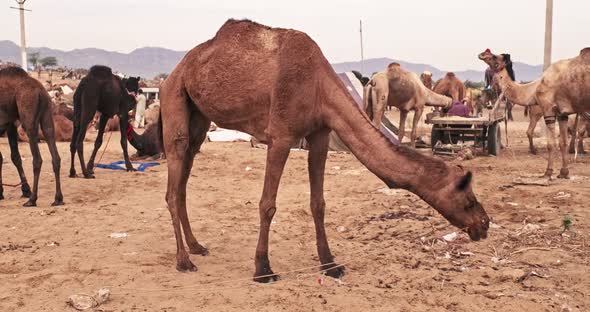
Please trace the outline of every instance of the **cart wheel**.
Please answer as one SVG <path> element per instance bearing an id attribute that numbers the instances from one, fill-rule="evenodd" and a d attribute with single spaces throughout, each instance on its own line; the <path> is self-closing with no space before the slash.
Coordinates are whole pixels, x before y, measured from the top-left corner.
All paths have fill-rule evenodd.
<path id="1" fill-rule="evenodd" d="M 488 154 L 497 156 L 500 154 L 501 148 L 501 127 L 499 123 L 494 123 L 488 127 L 487 138 L 488 150 Z"/>
<path id="2" fill-rule="evenodd" d="M 443 141 L 444 132 L 437 127 L 433 125 L 431 133 L 431 149 L 434 150 L 435 146 L 438 141 Z"/>

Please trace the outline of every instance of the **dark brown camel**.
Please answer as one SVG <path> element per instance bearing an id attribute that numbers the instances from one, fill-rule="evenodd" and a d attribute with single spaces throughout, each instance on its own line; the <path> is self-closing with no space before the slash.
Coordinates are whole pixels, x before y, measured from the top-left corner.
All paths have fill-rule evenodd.
<path id="1" fill-rule="evenodd" d="M 22 165 L 22 160 L 19 152 L 18 145 L 18 137 L 17 128 L 14 123 L 9 123 L 4 128 L 0 128 L 0 136 L 5 132 L 7 136 L 9 143 L 11 154 L 11 159 L 14 165 L 17 169 L 21 181 L 21 185 L 22 197 L 29 198 L 31 195 L 31 190 L 25 175 Z M 3 159 L 0 151 L 0 200 L 4 198 L 3 194 L 2 175 L 2 167 Z"/>
<path id="2" fill-rule="evenodd" d="M 160 122 L 155 122 L 157 123 L 148 124 L 142 134 L 135 132 L 131 124 L 128 125 L 127 134 L 127 138 L 129 142 L 137 151 L 137 156 L 143 157 L 144 156 L 156 156 L 162 154 L 162 147 L 160 135 Z"/>
<path id="3" fill-rule="evenodd" d="M 168 167 L 168 182 L 166 198 L 171 215 L 177 244 L 177 269 L 181 271 L 196 271 L 196 267 L 190 260 L 183 241 L 183 232 L 190 253 L 204 255 L 208 253 L 207 249 L 198 243 L 192 232 L 186 210 L 186 188 L 194 157 L 204 140 L 211 121 L 224 128 L 246 132 L 268 145 L 265 180 L 259 207 L 260 221 L 259 239 L 255 255 L 255 281 L 268 282 L 278 279 L 271 269 L 268 254 L 269 230 L 276 208 L 276 198 L 280 179 L 291 148 L 304 137 L 309 144 L 309 173 L 311 193 L 311 208 L 316 230 L 317 247 L 320 261 L 329 276 L 340 277 L 344 272 L 343 267 L 335 264 L 329 248 L 324 226 L 324 206 L 323 183 L 330 131 L 334 130 L 355 156 L 390 187 L 403 188 L 415 193 L 432 206 L 453 224 L 466 231 L 474 241 L 487 237 L 489 218 L 471 190 L 472 174 L 459 167 L 401 146 L 395 146 L 374 127 L 359 108 L 314 41 L 304 33 L 288 29 L 272 28 L 248 21 L 229 20 L 219 30 L 214 38 L 192 49 L 175 68 L 161 88 L 161 112 L 164 146 Z M 253 75 L 261 79 L 252 80 Z"/>
<path id="4" fill-rule="evenodd" d="M 38 144 L 38 130 L 40 125 L 45 137 L 51 154 L 56 188 L 55 199 L 51 206 L 63 205 L 63 197 L 60 182 L 60 158 L 55 141 L 52 114 L 52 103 L 49 95 L 41 83 L 27 74 L 23 69 L 16 67 L 11 67 L 0 70 L 0 127 L 7 130 L 12 152 L 13 161 L 17 167 L 23 186 L 23 195 L 26 195 L 24 185 L 28 188 L 18 153 L 18 147 L 15 143 L 17 136 L 15 122 L 19 120 L 27 133 L 33 159 L 34 183 L 28 200 L 23 206 L 36 206 L 38 188 L 42 159 Z M 0 178 L 2 163 L 0 160 Z"/>
<path id="5" fill-rule="evenodd" d="M 77 151 L 84 178 L 94 178 L 94 160 L 99 149 L 102 144 L 104 131 L 108 119 L 116 115 L 120 116 L 121 145 L 123 150 L 127 171 L 135 171 L 129 159 L 126 136 L 128 111 L 134 107 L 135 97 L 129 93 L 138 91 L 139 77 L 132 77 L 128 79 L 122 79 L 113 74 L 109 66 L 92 66 L 87 76 L 82 79 L 74 95 L 74 128 L 70 147 L 71 159 L 70 177 L 76 177 L 76 171 L 74 167 L 74 159 Z M 87 165 L 84 164 L 83 143 L 88 125 L 92 120 L 96 111 L 101 113 L 98 132 L 93 151 Z"/>

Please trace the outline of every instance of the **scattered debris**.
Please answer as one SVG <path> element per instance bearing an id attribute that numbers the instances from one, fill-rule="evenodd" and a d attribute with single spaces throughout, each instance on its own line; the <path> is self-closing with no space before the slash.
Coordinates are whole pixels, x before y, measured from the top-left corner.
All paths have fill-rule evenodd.
<path id="1" fill-rule="evenodd" d="M 562 223 L 563 229 L 564 227 L 564 232 L 567 231 L 571 230 L 571 228 L 573 224 L 573 218 L 568 214 L 566 214 L 563 219 Z"/>
<path id="2" fill-rule="evenodd" d="M 495 223 L 491 222 L 489 224 L 489 228 L 492 229 L 498 229 L 502 228 L 501 226 Z"/>
<path id="3" fill-rule="evenodd" d="M 110 294 L 110 290 L 106 288 L 100 288 L 93 296 L 83 294 L 79 294 L 69 296 L 66 302 L 74 308 L 81 311 L 86 310 L 91 308 L 95 308 L 104 303 L 109 299 Z"/>
<path id="4" fill-rule="evenodd" d="M 342 168 L 339 166 L 333 166 L 332 169 L 336 170 L 340 170 Z"/>
<path id="5" fill-rule="evenodd" d="M 541 278 L 548 278 L 551 276 L 538 273 L 535 271 L 530 271 L 520 276 L 517 280 L 517 282 L 522 282 L 528 278 L 532 276 L 540 277 Z"/>
<path id="6" fill-rule="evenodd" d="M 549 186 L 549 179 L 545 178 L 540 178 L 522 177 L 518 177 L 514 179 L 513 178 L 512 185 L 524 185 L 543 186 Z"/>
<path id="7" fill-rule="evenodd" d="M 567 199 L 571 197 L 571 195 L 570 193 L 566 193 L 562 191 L 560 192 L 558 192 L 556 196 L 553 197 L 554 199 L 559 200 Z"/>
<path id="8" fill-rule="evenodd" d="M 246 166 L 245 171 L 251 171 L 252 169 L 252 167 L 248 166 Z"/>
<path id="9" fill-rule="evenodd" d="M 455 232 L 454 232 L 447 234 L 442 237 L 445 241 L 450 242 L 454 241 L 458 236 L 459 235 Z"/>
<path id="10" fill-rule="evenodd" d="M 50 242 L 46 245 L 50 247 L 56 246 L 59 246 L 59 243 L 54 241 L 52 242 Z"/>
<path id="11" fill-rule="evenodd" d="M 127 238 L 128 236 L 128 234 L 126 233 L 118 233 L 114 232 L 116 233 L 111 233 L 109 237 L 112 238 Z"/>
<path id="12" fill-rule="evenodd" d="M 343 226 L 338 226 L 336 230 L 338 231 L 336 232 L 342 233 L 346 231 L 346 228 Z"/>

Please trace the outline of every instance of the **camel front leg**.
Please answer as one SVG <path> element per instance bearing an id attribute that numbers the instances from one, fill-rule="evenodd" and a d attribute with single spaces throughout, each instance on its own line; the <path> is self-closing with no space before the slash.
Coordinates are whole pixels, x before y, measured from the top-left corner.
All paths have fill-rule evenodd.
<path id="1" fill-rule="evenodd" d="M 278 280 L 279 276 L 275 274 L 271 269 L 268 253 L 269 233 L 271 221 L 276 211 L 276 200 L 278 188 L 285 164 L 289 155 L 291 146 L 293 142 L 292 140 L 279 140 L 272 138 L 268 147 L 265 176 L 264 186 L 261 199 L 259 204 L 260 226 L 259 237 L 255 255 L 255 265 L 256 269 L 254 277 L 254 281 L 265 283 Z"/>
<path id="2" fill-rule="evenodd" d="M 322 270 L 326 270 L 327 275 L 335 278 L 339 278 L 344 275 L 344 267 L 336 264 L 330 250 L 325 230 L 324 221 L 325 210 L 324 189 L 324 175 L 329 143 L 329 130 L 323 129 L 306 137 L 309 144 L 308 166 L 308 170 L 310 182 L 310 205 L 316 232 L 316 239 L 318 255 L 322 266 Z"/>
<path id="3" fill-rule="evenodd" d="M 103 141 L 104 131 L 107 123 L 109 119 L 109 117 L 104 114 L 103 113 L 100 117 L 99 124 L 99 129 L 95 142 L 93 151 L 87 165 L 87 170 L 90 174 L 94 174 L 94 170 L 93 169 L 96 155 L 101 146 Z"/>
<path id="4" fill-rule="evenodd" d="M 553 171 L 553 152 L 555 148 L 555 124 L 556 120 L 555 116 L 547 116 L 544 118 L 547 128 L 547 139 L 548 159 L 547 168 L 544 177 L 551 178 Z"/>
<path id="5" fill-rule="evenodd" d="M 568 117 L 569 116 L 565 115 L 558 116 L 558 120 L 560 131 L 559 140 L 560 138 L 559 144 L 562 160 L 562 166 L 560 170 L 560 175 L 559 173 L 558 178 L 565 179 L 569 179 L 569 174 L 567 154 L 567 129 Z M 573 130 L 577 132 L 577 129 Z"/>
<path id="6" fill-rule="evenodd" d="M 399 135 L 399 141 L 401 145 L 402 143 L 403 138 L 405 135 L 405 125 L 408 112 L 400 109 L 400 116 Z"/>
<path id="7" fill-rule="evenodd" d="M 411 133 L 411 145 L 414 149 L 416 145 L 415 143 L 417 128 L 418 124 L 422 114 L 423 110 L 422 108 L 417 108 L 414 113 L 412 128 Z"/>
<path id="8" fill-rule="evenodd" d="M 52 116 L 50 111 L 45 111 L 41 124 L 42 131 L 45 137 L 52 159 L 52 165 L 54 174 L 56 191 L 55 192 L 54 203 L 53 201 L 52 206 L 64 205 L 63 196 L 61 189 L 60 171 L 61 165 L 61 159 L 57 148 L 55 139 L 54 126 Z"/>
<path id="9" fill-rule="evenodd" d="M 21 156 L 19 152 L 18 143 L 18 134 L 16 126 L 14 124 L 10 124 L 7 129 L 7 135 L 10 147 L 11 153 L 11 159 L 14 165 L 17 169 L 21 181 L 21 185 L 22 197 L 29 198 L 31 195 L 31 189 L 29 185 L 23 169 Z"/>
<path id="10" fill-rule="evenodd" d="M 129 125 L 128 120 L 126 115 L 122 114 L 119 117 L 120 121 L 120 125 L 121 139 L 120 141 L 123 152 L 127 172 L 135 171 L 137 170 L 133 167 L 131 162 L 129 158 L 127 146 L 127 136 L 126 138 L 127 129 Z"/>

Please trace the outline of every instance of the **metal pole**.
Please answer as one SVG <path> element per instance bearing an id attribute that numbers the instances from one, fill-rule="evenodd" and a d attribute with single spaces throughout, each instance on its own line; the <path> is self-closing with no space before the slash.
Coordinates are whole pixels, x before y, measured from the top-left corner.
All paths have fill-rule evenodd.
<path id="1" fill-rule="evenodd" d="M 362 20 L 360 20 L 360 39 L 361 57 L 361 74 L 365 75 L 364 74 L 364 60 L 363 45 L 363 41 L 362 24 Z"/>
<path id="2" fill-rule="evenodd" d="M 543 70 L 547 69 L 551 64 L 552 40 L 552 30 L 553 4 L 553 0 L 546 0 L 546 11 L 545 32 L 544 55 L 544 65 Z"/>
<path id="3" fill-rule="evenodd" d="M 24 8 L 24 4 L 27 0 L 14 0 L 19 4 L 19 8 L 17 8 L 11 7 L 11 8 L 20 10 L 19 11 L 20 17 L 20 21 L 21 49 L 21 64 L 24 70 L 27 70 L 27 56 L 26 47 L 25 26 L 25 18 L 24 14 L 26 9 Z M 26 10 L 29 11 L 31 10 Z"/>

